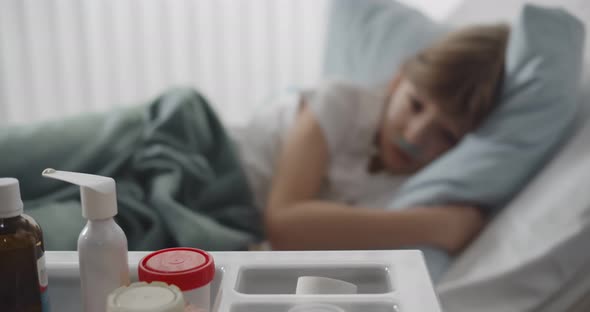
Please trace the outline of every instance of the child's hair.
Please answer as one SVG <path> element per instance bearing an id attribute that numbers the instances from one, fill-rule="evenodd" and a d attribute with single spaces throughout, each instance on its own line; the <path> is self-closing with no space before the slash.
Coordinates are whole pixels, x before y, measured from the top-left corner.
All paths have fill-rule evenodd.
<path id="1" fill-rule="evenodd" d="M 419 92 L 423 92 L 444 104 L 442 109 L 454 116 L 461 118 L 468 130 L 474 130 L 492 110 L 502 87 L 504 71 L 505 54 L 509 33 L 509 27 L 505 24 L 481 25 L 468 27 L 452 32 L 437 42 L 408 59 L 401 67 L 401 74 L 415 85 Z"/>

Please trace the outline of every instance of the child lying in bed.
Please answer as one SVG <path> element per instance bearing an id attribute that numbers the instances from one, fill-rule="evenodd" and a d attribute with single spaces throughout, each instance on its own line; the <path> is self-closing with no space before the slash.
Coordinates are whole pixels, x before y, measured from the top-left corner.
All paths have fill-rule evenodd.
<path id="1" fill-rule="evenodd" d="M 414 245 L 429 245 L 455 254 L 460 251 L 481 231 L 485 220 L 476 203 L 457 203 L 453 205 L 420 207 L 404 210 L 386 210 L 387 205 L 404 179 L 435 160 L 458 143 L 465 134 L 476 129 L 493 108 L 502 83 L 505 54 L 509 29 L 504 25 L 469 27 L 452 33 L 433 45 L 410 58 L 402 65 L 397 75 L 385 89 L 367 89 L 344 82 L 327 82 L 313 90 L 285 96 L 267 110 L 258 115 L 245 127 L 232 129 L 232 134 L 239 147 L 242 162 L 259 206 L 263 208 L 265 231 L 273 249 L 368 249 L 397 248 Z"/>
<path id="2" fill-rule="evenodd" d="M 171 90 L 145 105 L 104 114 L 95 114 L 35 125 L 0 130 L 0 175 L 19 178 L 26 211 L 42 225 L 47 249 L 52 250 L 75 250 L 78 233 L 85 223 L 80 216 L 79 188 L 39 177 L 46 167 L 110 176 L 117 181 L 118 211 L 117 220 L 127 235 L 130 250 L 152 250 L 175 246 L 194 246 L 210 250 L 241 250 L 260 238 L 262 228 L 274 249 L 358 249 L 399 248 L 419 245 L 435 247 L 453 253 L 460 251 L 482 228 L 484 220 L 476 202 L 442 206 L 420 207 L 404 210 L 387 209 L 396 189 L 405 179 L 439 157 L 459 142 L 466 133 L 475 129 L 494 107 L 495 97 L 501 87 L 508 27 L 500 25 L 467 28 L 453 33 L 405 62 L 387 88 L 368 89 L 342 82 L 328 82 L 313 90 L 286 96 L 243 128 L 231 128 L 240 155 L 238 163 L 234 147 L 205 99 L 193 90 Z M 250 189 L 254 193 L 260 212 L 254 209 Z"/>

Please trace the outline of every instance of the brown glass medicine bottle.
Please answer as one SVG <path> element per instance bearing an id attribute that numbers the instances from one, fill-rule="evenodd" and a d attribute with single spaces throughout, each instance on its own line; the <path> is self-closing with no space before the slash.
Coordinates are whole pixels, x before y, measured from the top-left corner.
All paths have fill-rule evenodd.
<path id="1" fill-rule="evenodd" d="M 45 312 L 49 311 L 47 296 L 47 276 L 45 268 L 43 237 L 41 228 L 33 218 L 23 213 L 23 206 L 20 196 L 18 180 L 11 178 L 0 178 L 0 311 L 7 312 Z"/>

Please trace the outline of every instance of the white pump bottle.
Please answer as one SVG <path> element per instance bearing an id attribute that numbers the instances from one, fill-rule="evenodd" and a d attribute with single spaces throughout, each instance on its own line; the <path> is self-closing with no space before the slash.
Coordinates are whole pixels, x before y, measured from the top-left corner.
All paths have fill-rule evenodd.
<path id="1" fill-rule="evenodd" d="M 129 277 L 127 240 L 123 231 L 112 218 L 117 214 L 116 189 L 114 179 L 106 177 L 51 169 L 46 169 L 42 172 L 45 177 L 64 181 L 81 186 L 82 215 L 88 222 L 78 237 L 78 248 L 80 272 L 83 312 L 106 312 L 107 296 L 114 290 L 121 286 L 129 285 Z"/>

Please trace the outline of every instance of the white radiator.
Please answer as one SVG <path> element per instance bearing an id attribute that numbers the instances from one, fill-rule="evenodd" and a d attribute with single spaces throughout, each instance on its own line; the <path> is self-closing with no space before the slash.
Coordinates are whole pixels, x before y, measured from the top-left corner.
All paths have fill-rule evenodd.
<path id="1" fill-rule="evenodd" d="M 203 91 L 226 120 L 239 122 L 269 95 L 287 87 L 313 84 L 319 78 L 328 0 L 46 0 L 0 0 L 0 124 L 26 122 L 76 114 L 87 111 L 102 111 L 121 105 L 131 105 L 150 98 L 171 86 L 191 86 Z"/>

